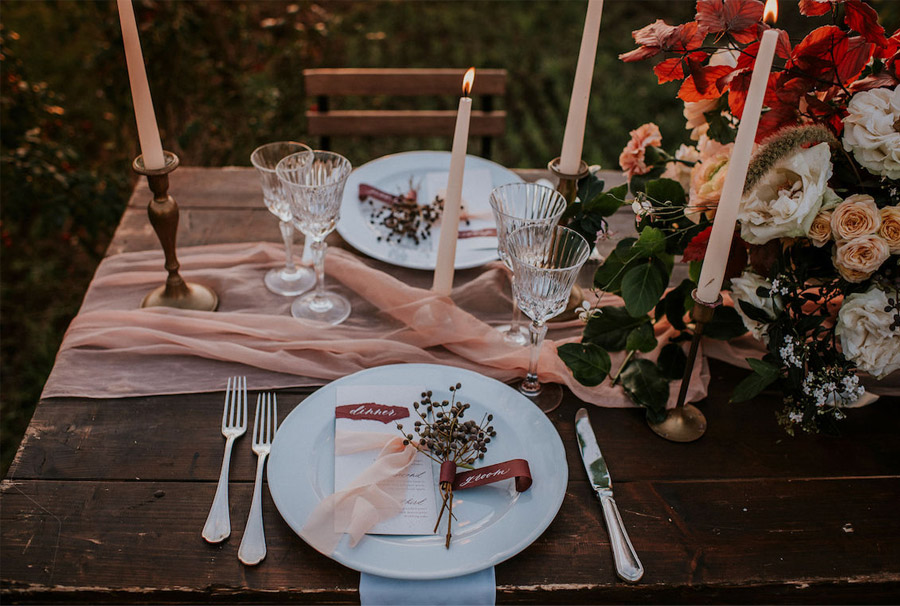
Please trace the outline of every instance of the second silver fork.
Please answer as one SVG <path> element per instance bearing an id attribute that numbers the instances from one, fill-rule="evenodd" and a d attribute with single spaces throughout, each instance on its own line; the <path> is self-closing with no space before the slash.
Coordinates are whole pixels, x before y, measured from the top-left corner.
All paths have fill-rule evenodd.
<path id="1" fill-rule="evenodd" d="M 274 393 L 262 393 L 258 395 L 254 425 L 252 450 L 258 457 L 256 476 L 251 506 L 245 531 L 239 548 L 238 555 L 240 561 L 247 565 L 254 565 L 259 563 L 267 554 L 262 515 L 261 495 L 262 491 L 262 481 L 266 459 L 271 450 L 271 446 L 277 427 L 277 401 Z"/>

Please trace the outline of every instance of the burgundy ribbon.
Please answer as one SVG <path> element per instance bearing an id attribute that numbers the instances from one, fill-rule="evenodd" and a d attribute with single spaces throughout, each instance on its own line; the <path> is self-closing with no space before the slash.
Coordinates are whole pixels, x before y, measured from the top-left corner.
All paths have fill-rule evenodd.
<path id="1" fill-rule="evenodd" d="M 517 492 L 524 492 L 531 486 L 533 481 L 530 473 L 530 469 L 527 461 L 523 459 L 513 459 L 507 461 L 480 468 L 459 473 L 456 473 L 456 464 L 451 461 L 446 461 L 441 464 L 440 477 L 440 482 L 453 482 L 453 490 L 460 490 L 479 486 L 515 477 L 515 484 Z"/>
<path id="2" fill-rule="evenodd" d="M 375 403 L 360 403 L 338 406 L 335 410 L 335 418 L 341 418 L 375 420 L 388 423 L 397 419 L 405 418 L 409 416 L 409 410 L 405 407 L 383 405 Z"/>
<path id="3" fill-rule="evenodd" d="M 417 197 L 415 190 L 410 190 L 407 194 L 401 195 L 395 195 L 385 192 L 367 184 L 360 184 L 358 192 L 359 200 L 362 201 L 371 198 L 387 204 L 393 204 L 403 202 L 415 202 Z"/>
<path id="4" fill-rule="evenodd" d="M 460 230 L 458 233 L 458 238 L 462 239 L 478 237 L 492 237 L 497 236 L 497 232 L 496 228 L 482 228 L 484 229 L 468 230 Z"/>

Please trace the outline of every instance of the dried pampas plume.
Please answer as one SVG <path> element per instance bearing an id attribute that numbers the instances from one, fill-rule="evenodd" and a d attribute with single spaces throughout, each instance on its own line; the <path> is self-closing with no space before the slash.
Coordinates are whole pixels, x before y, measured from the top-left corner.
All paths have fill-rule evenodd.
<path id="1" fill-rule="evenodd" d="M 800 147 L 824 142 L 834 146 L 838 144 L 837 140 L 828 130 L 821 126 L 812 125 L 785 128 L 764 141 L 758 151 L 753 157 L 749 166 L 743 192 L 751 191 L 764 175 L 780 160 L 788 156 Z"/>

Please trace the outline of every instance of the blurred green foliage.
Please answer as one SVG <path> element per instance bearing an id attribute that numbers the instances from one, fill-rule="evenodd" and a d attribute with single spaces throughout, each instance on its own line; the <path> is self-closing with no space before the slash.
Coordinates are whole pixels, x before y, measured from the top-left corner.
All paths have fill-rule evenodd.
<path id="1" fill-rule="evenodd" d="M 302 69 L 310 67 L 488 67 L 508 69 L 507 133 L 495 143 L 493 159 L 510 167 L 542 167 L 559 153 L 587 3 L 573 0 L 536 0 L 313 2 L 208 0 L 203 2 L 134 0 L 144 55 L 164 147 L 178 154 L 185 165 L 249 165 L 249 152 L 264 141 L 306 138 L 304 112 L 310 103 L 303 92 Z M 139 151 L 115 2 L 3 0 L 0 30 L 0 162 L 2 166 L 0 219 L 0 319 L 2 380 L 0 438 L 4 475 L 47 377 L 63 334 L 108 243 L 135 179 L 129 165 Z M 678 24 L 692 17 L 695 3 L 685 0 L 606 0 L 584 147 L 585 160 L 614 169 L 630 130 L 649 120 L 659 124 L 668 148 L 686 138 L 676 84 L 658 86 L 649 64 L 622 64 L 616 56 L 633 48 L 630 32 L 660 18 Z M 357 165 L 384 154 L 411 149 L 450 149 L 446 139 L 334 140 L 331 144 Z M 435 103 L 453 108 L 456 99 L 437 99 Z"/>

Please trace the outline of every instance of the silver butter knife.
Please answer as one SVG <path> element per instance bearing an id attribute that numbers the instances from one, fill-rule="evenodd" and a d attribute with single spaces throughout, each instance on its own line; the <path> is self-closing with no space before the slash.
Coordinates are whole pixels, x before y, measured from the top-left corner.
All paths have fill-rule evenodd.
<path id="1" fill-rule="evenodd" d="M 607 467 L 600 450 L 586 410 L 582 408 L 576 412 L 575 428 L 581 455 L 590 483 L 600 499 L 610 541 L 618 576 L 629 582 L 636 582 L 643 576 L 644 570 L 625 529 L 613 496 L 611 479 Z"/>

